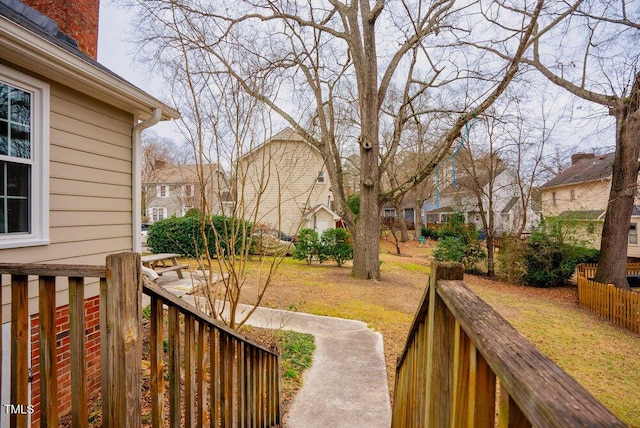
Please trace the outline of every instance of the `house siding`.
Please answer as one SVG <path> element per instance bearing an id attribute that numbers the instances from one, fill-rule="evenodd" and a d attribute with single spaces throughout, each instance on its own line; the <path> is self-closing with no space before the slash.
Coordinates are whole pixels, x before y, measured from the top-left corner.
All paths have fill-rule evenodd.
<path id="1" fill-rule="evenodd" d="M 610 180 L 604 180 L 547 188 L 543 188 L 541 193 L 543 212 L 543 216 L 556 216 L 565 211 L 579 211 L 601 209 L 606 209 L 608 198 L 610 191 Z M 573 189 L 574 195 L 572 201 L 571 192 Z M 555 205 L 553 200 L 555 192 Z"/>
<path id="2" fill-rule="evenodd" d="M 50 170 L 49 193 L 50 245 L 0 250 L 0 259 L 7 263 L 43 263 L 104 264 L 107 254 L 132 250 L 132 161 L 131 134 L 134 120 L 132 115 L 55 83 L 49 82 L 51 86 L 50 109 Z M 3 322 L 8 322 L 10 311 L 7 302 L 9 293 L 8 278 L 3 281 Z M 67 304 L 66 285 L 61 283 L 58 287 L 58 305 Z M 32 289 L 30 293 L 30 313 L 37 313 L 37 302 L 34 298 L 36 290 Z M 94 284 L 86 290 L 86 297 L 92 297 L 98 293 L 98 284 Z"/>
<path id="3" fill-rule="evenodd" d="M 321 156 L 317 151 L 302 141 L 271 141 L 246 158 L 247 165 L 242 169 L 247 171 L 245 180 L 240 179 L 238 193 L 244 195 L 245 213 L 244 218 L 253 221 L 253 214 L 257 213 L 255 221 L 271 228 L 279 229 L 288 234 L 296 234 L 300 228 L 309 209 L 321 204 L 326 204 L 331 194 L 329 178 Z M 325 170 L 325 183 L 318 183 L 318 172 Z"/>

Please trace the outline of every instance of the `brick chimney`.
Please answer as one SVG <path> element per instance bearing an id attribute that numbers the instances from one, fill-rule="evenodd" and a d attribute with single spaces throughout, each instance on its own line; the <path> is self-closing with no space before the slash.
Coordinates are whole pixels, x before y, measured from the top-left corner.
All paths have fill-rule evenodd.
<path id="1" fill-rule="evenodd" d="M 576 153 L 571 156 L 571 158 L 572 166 L 576 164 L 580 161 L 584 159 L 591 159 L 595 158 L 595 154 L 593 153 Z"/>
<path id="2" fill-rule="evenodd" d="M 99 4 L 100 0 L 76 0 L 72 1 L 62 0 L 22 0 L 23 3 L 35 9 L 53 20 L 58 24 L 60 31 L 72 38 L 78 43 L 78 47 L 83 53 L 97 60 L 98 27 L 99 19 Z"/>

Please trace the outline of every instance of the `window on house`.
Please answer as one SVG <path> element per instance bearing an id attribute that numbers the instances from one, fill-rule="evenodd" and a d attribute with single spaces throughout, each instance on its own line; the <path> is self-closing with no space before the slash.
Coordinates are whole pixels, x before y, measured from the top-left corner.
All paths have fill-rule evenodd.
<path id="1" fill-rule="evenodd" d="M 155 208 L 151 208 L 150 211 L 149 216 L 153 222 L 161 220 L 166 218 L 166 208 L 162 207 L 157 207 Z"/>
<path id="2" fill-rule="evenodd" d="M 638 243 L 638 237 L 637 224 L 631 224 L 629 228 L 628 243 L 630 244 L 637 245 Z"/>
<path id="3" fill-rule="evenodd" d="M 576 190 L 572 189 L 570 191 L 570 200 L 573 201 L 575 200 L 575 191 Z"/>
<path id="4" fill-rule="evenodd" d="M 163 198 L 165 198 L 169 196 L 169 186 L 167 185 L 161 185 L 157 186 L 157 196 Z"/>
<path id="5" fill-rule="evenodd" d="M 184 186 L 183 184 L 183 196 L 186 197 L 190 197 L 194 196 L 194 189 L 193 185 L 189 184 L 185 184 Z"/>
<path id="6" fill-rule="evenodd" d="M 557 205 L 556 196 L 556 192 L 552 192 L 552 203 L 555 207 Z"/>
<path id="7" fill-rule="evenodd" d="M 49 87 L 44 83 L 0 65 L 0 248 L 10 248 L 48 244 L 49 233 L 48 228 L 48 182 L 49 178 L 48 165 Z"/>
<path id="8" fill-rule="evenodd" d="M 325 183 L 325 173 L 324 171 L 320 171 L 318 174 L 317 181 L 319 183 Z"/>

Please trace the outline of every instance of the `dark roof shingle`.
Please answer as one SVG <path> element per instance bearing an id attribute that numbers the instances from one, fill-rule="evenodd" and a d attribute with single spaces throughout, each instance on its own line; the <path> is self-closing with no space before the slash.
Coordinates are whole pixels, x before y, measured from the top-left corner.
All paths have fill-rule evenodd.
<path id="1" fill-rule="evenodd" d="M 548 188 L 552 187 L 579 183 L 605 179 L 611 177 L 613 169 L 614 153 L 580 160 L 575 164 L 541 186 L 543 188 Z"/>

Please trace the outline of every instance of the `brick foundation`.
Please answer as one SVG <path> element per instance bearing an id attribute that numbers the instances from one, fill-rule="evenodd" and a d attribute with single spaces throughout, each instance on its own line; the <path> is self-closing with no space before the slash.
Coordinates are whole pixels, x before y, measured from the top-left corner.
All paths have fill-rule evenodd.
<path id="1" fill-rule="evenodd" d="M 56 311 L 57 370 L 58 374 L 58 399 L 59 415 L 63 416 L 71 411 L 71 390 L 70 367 L 71 362 L 69 328 L 69 313 L 68 306 L 60 306 Z M 86 355 L 87 391 L 89 396 L 100 390 L 100 328 L 99 295 L 85 300 L 85 335 Z M 31 403 L 34 407 L 35 412 L 32 416 L 32 426 L 36 427 L 40 425 L 40 383 L 39 360 L 39 315 L 34 315 L 31 319 L 31 358 L 32 370 Z"/>

